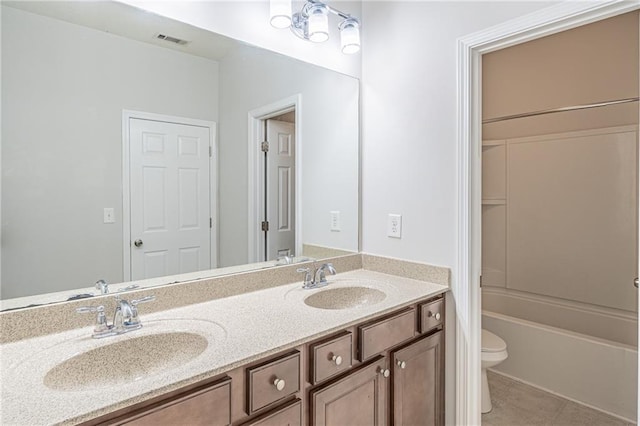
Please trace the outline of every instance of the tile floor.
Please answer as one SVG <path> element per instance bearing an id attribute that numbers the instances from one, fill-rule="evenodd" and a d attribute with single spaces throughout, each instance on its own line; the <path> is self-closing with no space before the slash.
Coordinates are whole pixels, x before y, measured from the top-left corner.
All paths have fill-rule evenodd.
<path id="1" fill-rule="evenodd" d="M 494 373 L 488 372 L 489 383 L 492 399 L 493 408 L 491 412 L 482 415 L 482 426 L 535 426 L 539 425 L 552 426 L 626 426 L 631 424 L 573 402 Z"/>

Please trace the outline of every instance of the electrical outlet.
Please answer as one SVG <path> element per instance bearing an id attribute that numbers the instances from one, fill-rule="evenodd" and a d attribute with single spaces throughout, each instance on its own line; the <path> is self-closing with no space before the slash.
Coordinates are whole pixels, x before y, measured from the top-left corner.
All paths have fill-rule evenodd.
<path id="1" fill-rule="evenodd" d="M 398 214 L 388 214 L 388 223 L 387 236 L 393 238 L 401 238 L 402 224 L 402 216 Z"/>
<path id="2" fill-rule="evenodd" d="M 103 218 L 103 222 L 106 224 L 110 224 L 115 223 L 115 221 L 114 208 L 104 208 Z"/>
<path id="3" fill-rule="evenodd" d="M 341 230 L 340 223 L 340 211 L 330 211 L 330 215 L 331 221 L 330 226 L 330 230 L 339 232 Z"/>

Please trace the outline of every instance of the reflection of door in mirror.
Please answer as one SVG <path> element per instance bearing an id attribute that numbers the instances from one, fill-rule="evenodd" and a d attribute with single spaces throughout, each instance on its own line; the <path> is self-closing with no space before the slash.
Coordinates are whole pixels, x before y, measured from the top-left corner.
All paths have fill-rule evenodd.
<path id="1" fill-rule="evenodd" d="M 280 116 L 265 121 L 268 148 L 264 149 L 265 173 L 266 184 L 260 186 L 266 191 L 265 202 L 265 221 L 270 225 L 263 227 L 263 234 L 265 249 L 265 261 L 272 260 L 286 256 L 295 256 L 295 122 L 280 121 Z M 295 117 L 293 110 L 281 118 Z"/>
<path id="2" fill-rule="evenodd" d="M 215 238 L 211 210 L 212 195 L 210 177 L 213 173 L 211 161 L 210 136 L 212 129 L 206 126 L 136 118 L 128 116 L 129 140 L 129 196 L 130 202 L 129 221 L 130 225 L 129 236 L 125 235 L 125 241 L 130 247 L 130 257 L 124 263 L 130 262 L 130 279 L 136 280 L 211 269 L 215 264 L 213 257 L 216 251 L 211 245 Z"/>

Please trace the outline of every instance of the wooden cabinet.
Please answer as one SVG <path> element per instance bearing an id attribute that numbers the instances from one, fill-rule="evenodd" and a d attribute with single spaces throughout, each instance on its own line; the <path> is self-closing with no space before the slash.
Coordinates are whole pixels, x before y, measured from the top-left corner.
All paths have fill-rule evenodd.
<path id="1" fill-rule="evenodd" d="M 438 297 L 354 327 L 357 343 L 357 358 L 361 363 L 354 362 L 354 367 L 326 383 L 311 389 L 309 393 L 309 424 L 314 426 L 333 425 L 367 425 L 438 426 L 444 424 L 444 298 Z M 311 357 L 311 383 L 317 385 L 319 376 L 313 374 L 317 360 Z M 339 341 L 345 337 L 338 336 L 329 342 Z"/>
<path id="2" fill-rule="evenodd" d="M 385 357 L 379 357 L 374 362 L 351 373 L 342 378 L 327 384 L 310 392 L 310 424 L 314 426 L 344 425 L 355 426 L 381 426 L 386 424 L 386 407 L 388 383 L 389 377 L 383 373 L 387 371 L 386 366 L 386 361 Z"/>
<path id="3" fill-rule="evenodd" d="M 444 323 L 444 312 L 445 310 L 444 299 L 441 298 L 418 305 L 420 318 L 420 326 L 419 328 L 421 333 L 425 333 L 432 329 L 436 328 Z"/>
<path id="4" fill-rule="evenodd" d="M 309 345 L 311 371 L 310 369 L 310 381 L 313 385 L 319 383 L 351 368 L 353 363 L 352 355 L 353 351 L 352 333 L 345 332 L 338 335 L 322 341 Z"/>
<path id="5" fill-rule="evenodd" d="M 302 402 L 299 398 L 287 404 L 282 407 L 271 411 L 255 419 L 243 424 L 242 426 L 301 426 L 303 422 L 302 419 Z"/>
<path id="6" fill-rule="evenodd" d="M 405 425 L 436 426 L 444 423 L 444 356 L 443 331 L 439 331 L 391 353 L 392 378 L 391 383 L 391 419 L 393 425 Z"/>
<path id="7" fill-rule="evenodd" d="M 248 383 L 247 398 L 247 403 L 249 414 L 253 414 L 257 411 L 286 397 L 292 395 L 300 390 L 300 354 L 297 350 L 292 353 L 284 356 L 247 369 L 247 379 Z"/>
<path id="8" fill-rule="evenodd" d="M 173 395 L 141 407 L 132 409 L 113 419 L 98 423 L 108 425 L 147 426 L 172 426 L 180 424 L 195 426 L 222 426 L 231 424 L 231 410 L 230 406 L 231 394 L 231 381 L 228 377 L 223 380 Z"/>
<path id="9" fill-rule="evenodd" d="M 399 344 L 413 338 L 416 331 L 416 311 L 412 307 L 411 309 L 400 312 L 379 320 L 375 320 L 365 325 L 358 327 L 359 347 L 359 360 L 364 361 L 379 353 Z"/>
<path id="10" fill-rule="evenodd" d="M 231 370 L 218 377 L 151 399 L 86 422 L 85 426 L 107 424 L 143 426 L 150 425 L 186 425 L 299 426 L 305 424 L 316 426 L 332 425 L 339 426 L 379 426 L 391 424 L 399 426 L 438 426 L 444 423 L 444 299 L 440 296 L 422 301 L 394 312 L 346 328 L 314 342 L 288 349 L 284 352 Z"/>

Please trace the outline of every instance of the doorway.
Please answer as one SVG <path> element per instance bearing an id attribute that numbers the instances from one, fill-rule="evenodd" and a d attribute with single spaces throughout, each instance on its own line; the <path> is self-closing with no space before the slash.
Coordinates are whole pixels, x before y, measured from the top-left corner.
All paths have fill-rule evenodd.
<path id="1" fill-rule="evenodd" d="M 299 253 L 295 252 L 295 120 L 295 109 L 278 116 L 264 120 L 264 130 L 266 138 L 261 148 L 263 153 L 263 171 L 260 175 L 261 180 L 259 186 L 264 193 L 261 197 L 264 201 L 260 243 L 264 251 L 260 255 L 260 260 L 266 261 L 292 257 Z"/>
<path id="2" fill-rule="evenodd" d="M 249 112 L 249 181 L 248 225 L 249 249 L 248 258 L 250 263 L 257 262 L 272 261 L 281 258 L 289 259 L 302 253 L 301 210 L 300 204 L 302 183 L 300 166 L 302 153 L 301 134 L 301 96 L 297 95 L 265 106 Z"/>
<path id="3" fill-rule="evenodd" d="M 462 424 L 480 424 L 480 362 L 481 308 L 480 304 L 481 192 L 481 94 L 480 73 L 483 54 L 635 10 L 640 6 L 636 3 L 625 2 L 590 4 L 579 4 L 572 2 L 566 2 L 546 9 L 464 37 L 458 40 L 457 85 L 459 89 L 457 146 L 458 205 L 457 212 L 457 260 L 453 274 L 452 287 L 456 312 L 456 409 L 456 422 Z"/>
<path id="4" fill-rule="evenodd" d="M 123 182 L 124 262 L 125 280 L 137 280 L 207 270 L 217 267 L 216 220 L 215 123 L 211 122 L 130 111 L 123 111 Z"/>

